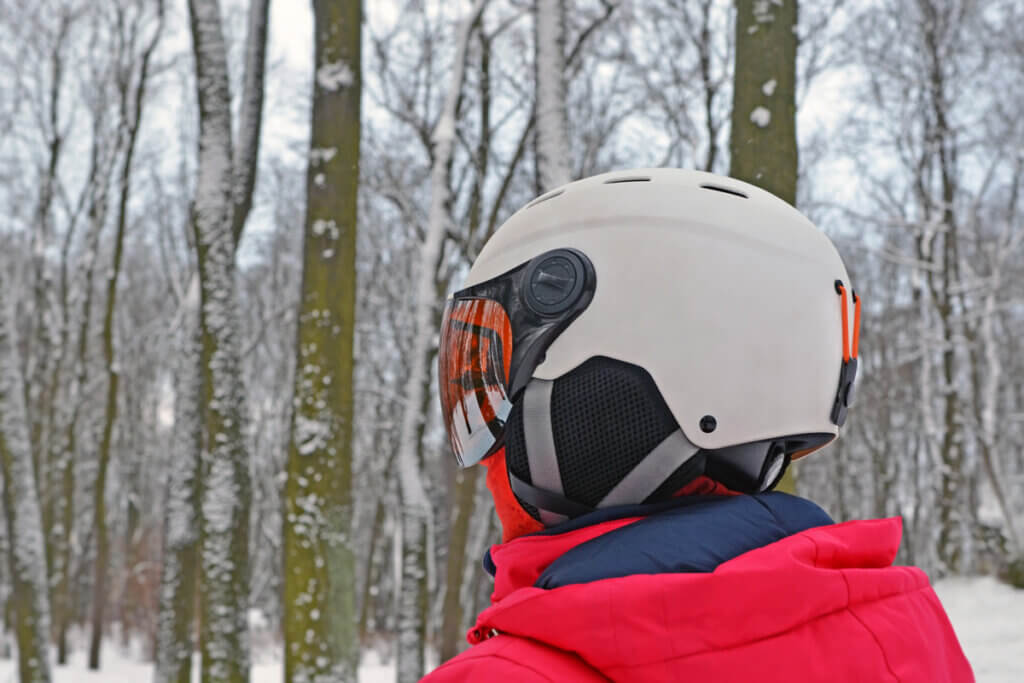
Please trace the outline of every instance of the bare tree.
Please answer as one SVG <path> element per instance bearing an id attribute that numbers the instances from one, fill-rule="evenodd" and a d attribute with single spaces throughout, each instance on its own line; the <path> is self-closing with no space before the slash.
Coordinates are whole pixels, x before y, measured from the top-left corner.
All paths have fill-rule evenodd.
<path id="1" fill-rule="evenodd" d="M 48 588 L 46 584 L 47 571 L 37 487 L 28 437 L 28 421 L 24 401 L 24 388 L 14 331 L 13 303 L 9 298 L 12 291 L 6 281 L 0 281 L 0 471 L 3 488 L 3 508 L 10 551 L 8 555 L 16 636 L 19 654 L 18 672 L 19 680 L 25 683 L 49 683 L 51 676 L 49 660 L 49 640 L 50 618 Z"/>
<path id="2" fill-rule="evenodd" d="M 423 676 L 427 604 L 426 583 L 426 548 L 431 509 L 420 475 L 419 450 L 424 418 L 423 405 L 430 374 L 428 364 L 435 332 L 432 323 L 435 318 L 437 303 L 436 266 L 442 254 L 443 241 L 452 224 L 450 210 L 451 193 L 449 172 L 455 142 L 457 106 L 464 83 L 466 56 L 472 31 L 480 19 L 487 0 L 476 0 L 467 18 L 463 20 L 457 36 L 454 64 L 439 119 L 432 133 L 434 154 L 431 175 L 430 207 L 417 272 L 416 300 L 413 309 L 413 341 L 397 463 L 402 501 L 402 584 L 399 601 L 400 623 L 398 633 L 398 683 L 412 683 Z"/>
<path id="3" fill-rule="evenodd" d="M 285 679 L 325 683 L 355 680 L 358 663 L 358 646 L 354 608 L 355 586 L 355 557 L 351 530 L 352 502 L 353 374 L 355 329 L 357 194 L 359 179 L 361 72 L 361 1 L 332 2 L 314 1 L 315 77 L 313 81 L 312 131 L 307 174 L 307 207 L 291 435 L 285 489 L 283 518 Z"/>
<path id="4" fill-rule="evenodd" d="M 269 0 L 252 0 L 249 8 L 238 144 L 233 159 L 226 50 L 216 1 L 190 3 L 200 106 L 200 173 L 191 226 L 199 266 L 188 287 L 178 315 L 178 353 L 174 452 L 178 459 L 169 473 L 155 673 L 157 683 L 185 683 L 190 680 L 195 591 L 200 590 L 204 680 L 231 680 L 248 676 L 248 658 L 232 660 L 227 645 L 248 643 L 247 607 L 249 603 L 248 550 L 250 490 L 249 460 L 242 441 L 245 410 L 237 367 L 239 354 L 233 292 L 213 291 L 222 286 L 234 287 L 234 257 L 252 204 L 262 119 Z M 213 187 L 203 188 L 203 181 L 224 184 L 227 200 Z M 228 537 L 236 547 L 216 547 Z M 217 413 L 208 410 L 210 399 L 215 400 Z M 229 255 L 221 253 L 226 239 L 230 246 Z M 218 431 L 234 442 L 219 442 Z M 216 616 L 226 623 L 211 624 L 210 616 Z M 205 261 L 207 275 L 217 280 L 203 282 Z M 199 221 L 207 221 L 204 234 L 199 231 Z M 200 210 L 200 197 L 205 201 L 206 216 Z M 220 479 L 212 484 L 206 478 L 215 474 Z M 207 139 L 202 137 L 205 113 Z M 222 513 L 229 519 L 208 519 Z M 212 322 L 218 329 L 203 329 Z M 217 642 L 222 634 L 229 642 Z M 228 406 L 225 398 L 238 402 Z M 217 656 L 207 659 L 208 650 Z"/>
<path id="5" fill-rule="evenodd" d="M 155 26 L 147 40 L 141 37 L 146 5 L 140 5 L 136 14 L 129 13 L 119 6 L 115 12 L 115 22 L 127 55 L 120 56 L 117 75 L 120 116 L 117 142 L 121 158 L 117 181 L 119 194 L 115 214 L 114 252 L 108 274 L 103 329 L 103 353 L 108 375 L 103 427 L 98 456 L 93 509 L 96 545 L 93 588 L 92 625 L 89 654 L 89 669 L 98 670 L 100 666 L 100 649 L 104 624 L 104 612 L 108 597 L 106 590 L 110 548 L 106 518 L 106 481 L 111 455 L 114 427 L 117 416 L 119 375 L 114 356 L 114 320 L 118 283 L 121 269 L 134 157 L 142 116 L 151 59 L 162 32 L 164 21 L 164 0 L 156 0 L 154 10 L 156 14 Z M 136 55 L 136 44 L 142 44 L 140 55 Z"/>
<path id="6" fill-rule="evenodd" d="M 233 171 L 231 113 L 226 47 L 217 0 L 189 0 L 200 115 L 199 162 L 193 218 L 200 289 L 200 388 L 202 412 L 202 454 L 200 460 L 200 643 L 203 659 L 202 681 L 247 681 L 249 662 L 248 614 L 249 594 L 249 516 L 251 493 L 248 454 L 244 438 L 244 390 L 239 373 L 238 321 L 234 255 L 237 241 L 234 231 L 235 177 Z"/>
<path id="7" fill-rule="evenodd" d="M 567 112 L 566 105 L 566 65 L 565 46 L 566 0 L 536 0 L 534 23 L 535 44 L 536 114 L 537 123 L 536 140 L 536 152 L 539 192 L 545 192 L 566 183 L 571 179 Z"/>

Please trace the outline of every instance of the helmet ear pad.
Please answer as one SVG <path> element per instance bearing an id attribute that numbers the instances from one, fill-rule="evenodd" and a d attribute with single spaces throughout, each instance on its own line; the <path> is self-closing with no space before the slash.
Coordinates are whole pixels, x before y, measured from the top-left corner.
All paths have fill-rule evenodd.
<path id="1" fill-rule="evenodd" d="M 554 381 L 551 392 L 550 411 L 551 430 L 562 489 L 566 498 L 593 508 L 644 458 L 679 427 L 649 373 L 639 366 L 605 357 L 594 357 Z M 506 425 L 505 455 L 509 472 L 524 481 L 540 488 L 552 488 L 550 482 L 534 481 L 531 475 L 525 435 L 530 426 L 524 424 L 523 393 L 516 396 Z M 641 503 L 667 498 L 687 484 L 695 473 L 681 463 L 680 467 L 662 483 Z M 519 504 L 535 520 L 541 519 L 537 508 L 517 497 Z"/>

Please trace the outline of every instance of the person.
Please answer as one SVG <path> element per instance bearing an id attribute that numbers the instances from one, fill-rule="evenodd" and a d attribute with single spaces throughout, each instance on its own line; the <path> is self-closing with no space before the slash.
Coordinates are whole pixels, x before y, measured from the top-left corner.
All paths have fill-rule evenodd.
<path id="1" fill-rule="evenodd" d="M 510 218 L 485 245 L 468 274 L 466 286 L 447 301 L 441 330 L 438 373 L 442 411 L 454 454 L 462 467 L 483 464 L 504 537 L 483 560 L 494 581 L 492 600 L 469 633 L 470 648 L 422 679 L 430 683 L 473 681 L 783 681 L 964 683 L 974 678 L 942 606 L 921 569 L 893 565 L 902 532 L 899 518 L 835 523 L 813 502 L 773 490 L 791 463 L 833 442 L 846 420 L 857 380 L 861 300 L 832 242 L 789 204 L 754 186 L 727 177 L 670 168 L 613 172 L 574 182 L 535 199 Z"/>

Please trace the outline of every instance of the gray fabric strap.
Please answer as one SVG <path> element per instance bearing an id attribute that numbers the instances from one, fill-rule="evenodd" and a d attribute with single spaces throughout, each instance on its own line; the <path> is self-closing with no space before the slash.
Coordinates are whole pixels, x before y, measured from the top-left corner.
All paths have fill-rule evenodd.
<path id="1" fill-rule="evenodd" d="M 687 440 L 681 429 L 677 429 L 659 444 L 624 477 L 598 504 L 598 508 L 627 504 L 635 504 L 643 501 L 668 479 L 682 464 L 698 453 L 699 448 Z"/>
<path id="2" fill-rule="evenodd" d="M 558 466 L 550 414 L 551 399 L 554 381 L 533 378 L 526 386 L 523 398 L 523 421 L 526 450 L 531 482 L 535 487 L 559 494 L 564 494 L 561 476 Z M 547 527 L 566 520 L 565 516 L 540 509 L 541 520 Z"/>

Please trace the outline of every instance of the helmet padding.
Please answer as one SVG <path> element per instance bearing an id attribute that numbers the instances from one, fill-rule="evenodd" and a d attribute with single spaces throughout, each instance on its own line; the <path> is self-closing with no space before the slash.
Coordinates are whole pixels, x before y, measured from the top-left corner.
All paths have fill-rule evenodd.
<path id="1" fill-rule="evenodd" d="M 638 366 L 604 357 L 595 357 L 553 382 L 550 403 L 550 422 L 563 495 L 569 499 L 593 508 L 649 454 L 679 428 L 649 373 Z M 544 488 L 546 482 L 534 482 L 528 458 L 523 396 L 518 396 L 507 423 L 505 451 L 510 473 L 526 482 Z M 678 470 L 664 482 L 660 482 L 647 500 L 665 498 L 684 486 L 693 476 L 681 463 Z M 536 520 L 541 518 L 539 511 L 527 502 L 519 501 Z M 691 453 L 680 453 L 680 460 L 688 460 Z"/>

